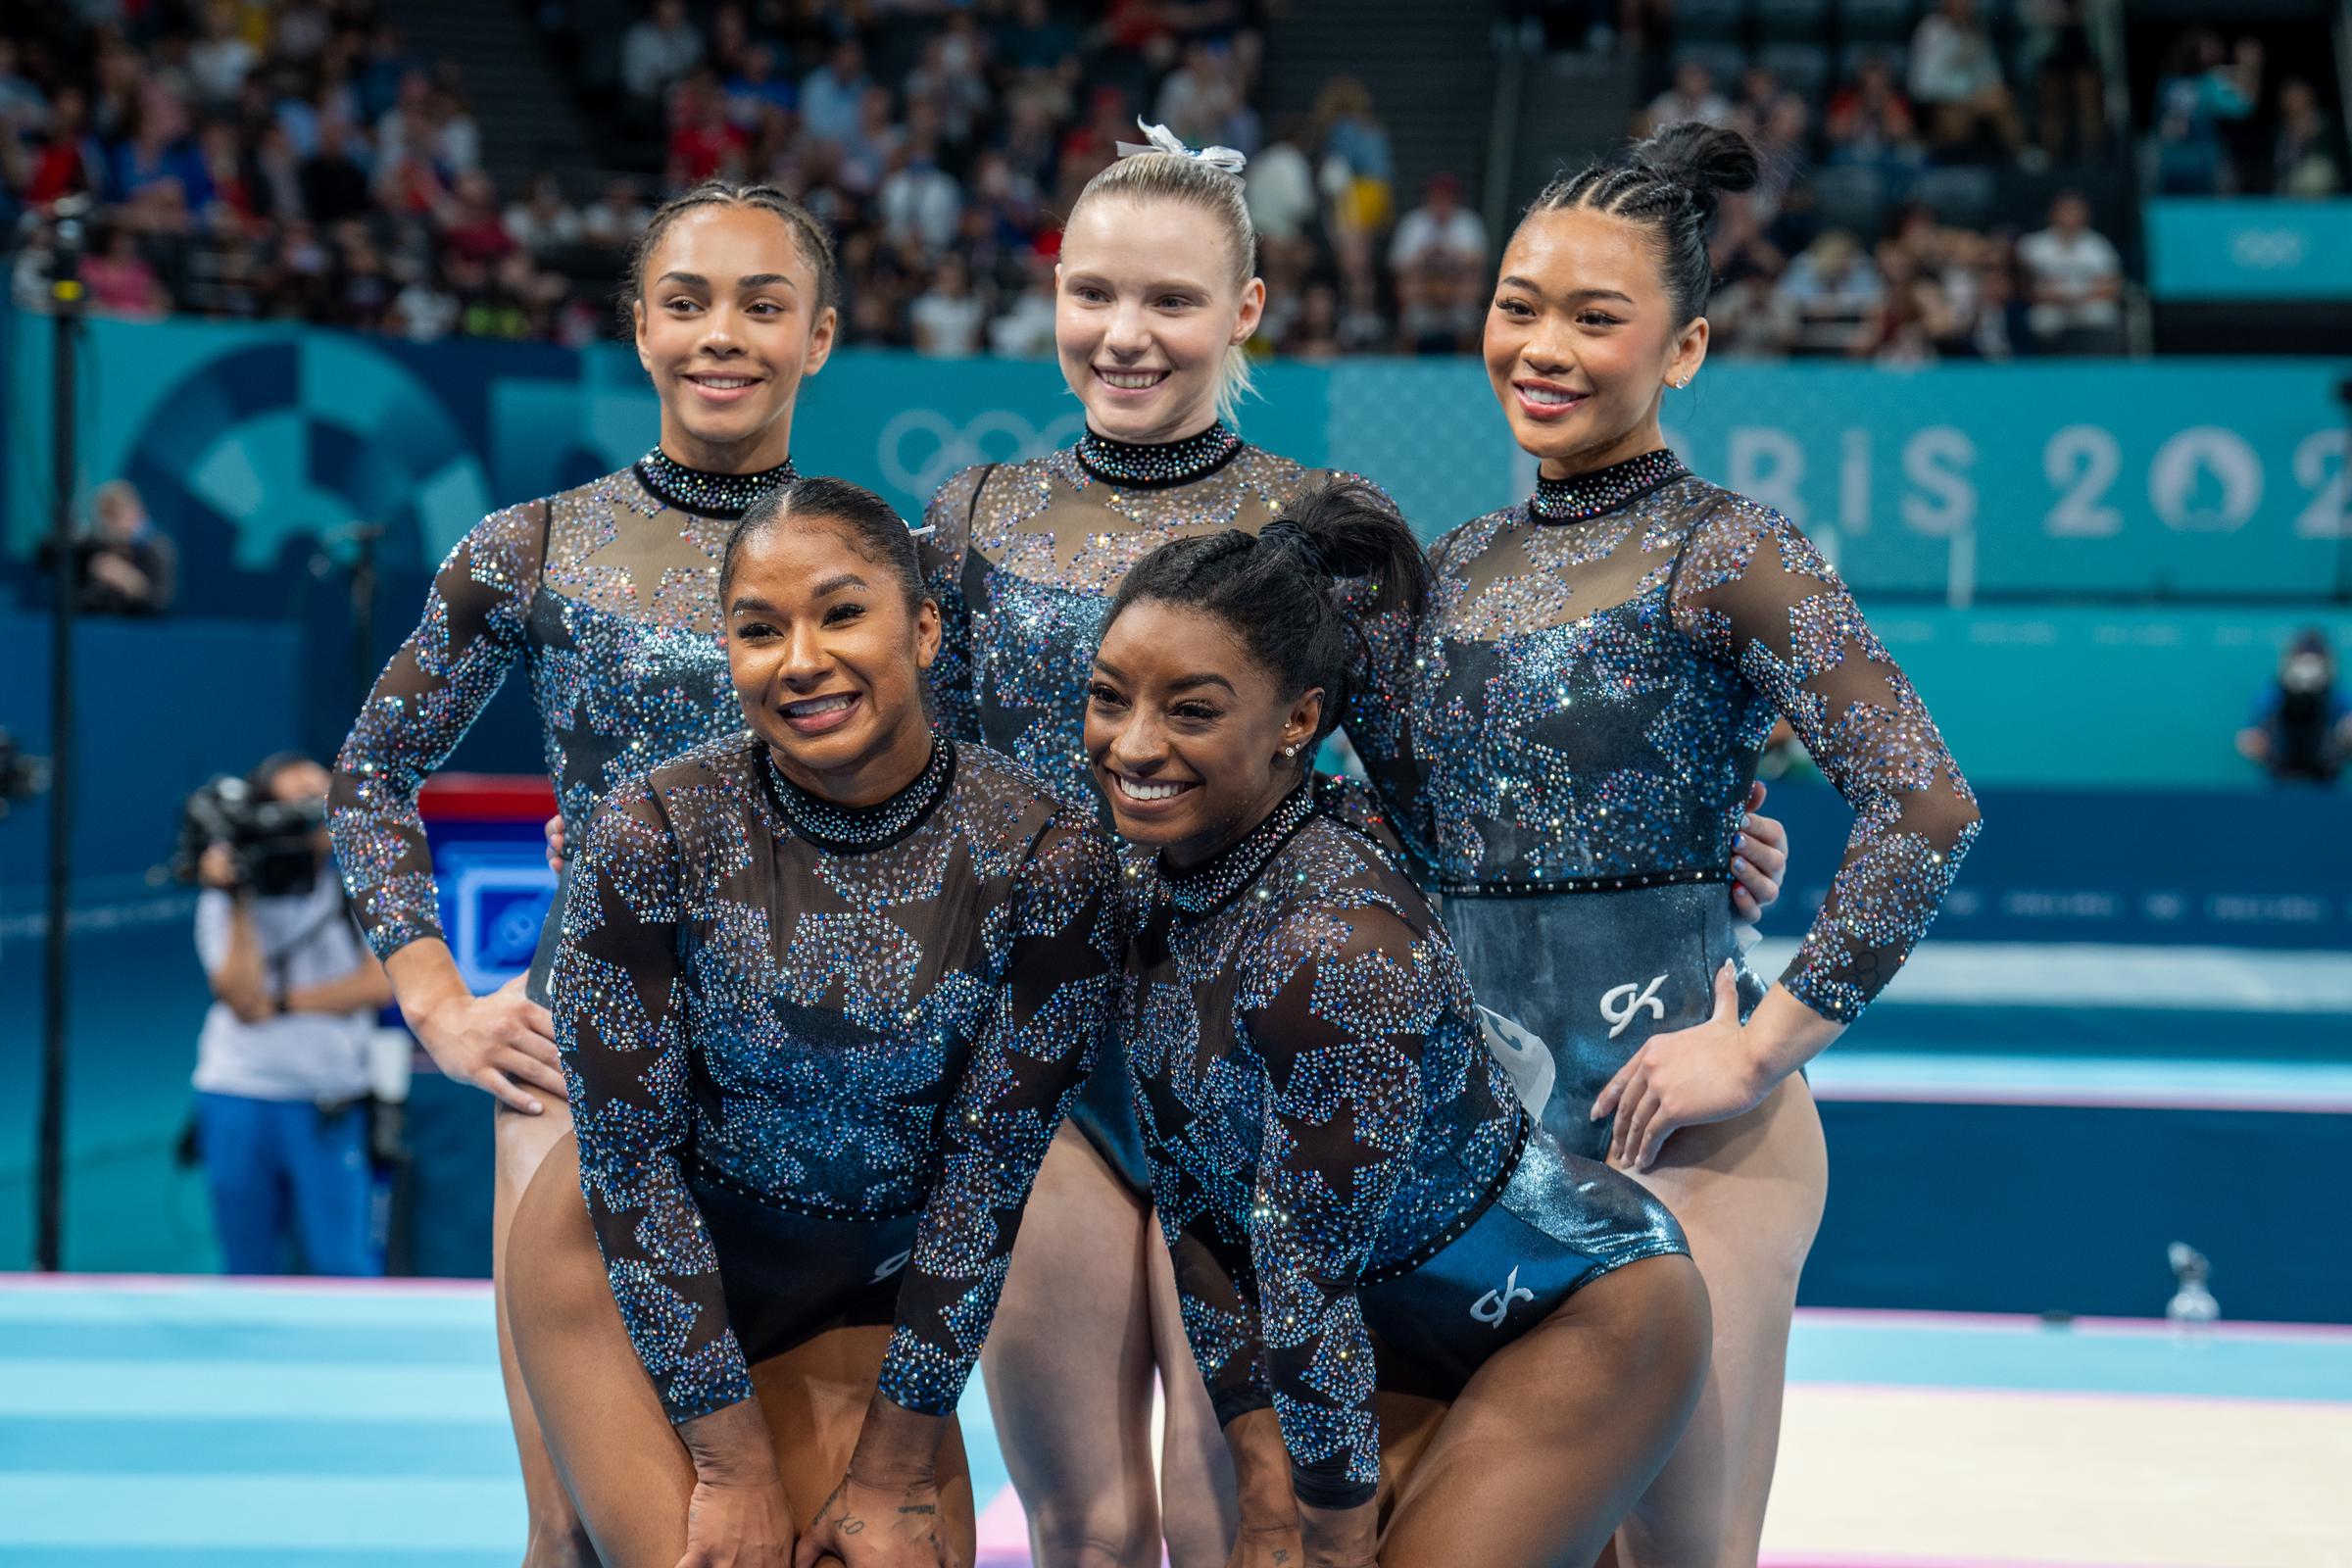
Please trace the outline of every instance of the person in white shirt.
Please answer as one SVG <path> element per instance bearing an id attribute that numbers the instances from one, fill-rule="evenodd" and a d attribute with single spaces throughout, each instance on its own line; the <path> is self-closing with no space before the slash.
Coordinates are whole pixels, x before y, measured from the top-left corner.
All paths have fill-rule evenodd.
<path id="1" fill-rule="evenodd" d="M 1398 273 L 1432 265 L 1476 271 L 1484 268 L 1488 254 L 1488 237 L 1481 217 L 1460 204 L 1460 182 L 1456 176 L 1443 172 L 1431 176 L 1424 205 L 1407 213 L 1397 224 L 1391 246 L 1390 265 Z"/>
<path id="2" fill-rule="evenodd" d="M 2048 227 L 2021 239 L 2017 253 L 2029 282 L 2028 325 L 2039 345 L 2054 352 L 2120 352 L 2122 258 L 2111 242 L 2091 228 L 2088 204 L 2078 192 L 2062 191 L 2052 203 Z"/>
<path id="3" fill-rule="evenodd" d="M 1997 147 L 2013 153 L 2025 145 L 2024 128 L 1990 37 L 1976 15 L 1975 0 L 1939 0 L 1937 7 L 1920 22 L 1912 39 L 1909 76 L 1910 96 L 1928 116 L 1932 143 L 1943 151 L 1986 146 L 1988 138 L 1997 139 Z"/>
<path id="4" fill-rule="evenodd" d="M 390 982 L 357 930 L 327 848 L 323 820 L 329 774 L 310 758 L 280 753 L 253 771 L 249 789 L 261 800 L 309 809 L 318 825 L 299 845 L 294 867 L 257 868 L 223 842 L 210 845 L 199 861 L 195 943 L 215 998 L 200 1035 L 196 1069 L 197 1132 L 226 1271 L 237 1275 L 279 1274 L 291 1240 L 312 1274 L 357 1276 L 380 1272 L 371 1224 L 373 1183 L 368 1135 L 368 1042 L 375 1012 L 391 1000 Z"/>
<path id="5" fill-rule="evenodd" d="M 624 36 L 621 63 L 622 83 L 630 96 L 642 107 L 657 107 L 669 87 L 702 61 L 705 46 L 701 35 L 688 20 L 682 0 L 658 0 L 651 16 L 635 23 Z"/>
<path id="6" fill-rule="evenodd" d="M 1732 122 L 1735 107 L 1716 88 L 1712 72 L 1700 62 L 1688 60 L 1676 68 L 1673 85 L 1653 99 L 1644 112 L 1645 126 L 1650 129 L 1681 122 L 1697 121 L 1712 126 L 1726 126 Z"/>

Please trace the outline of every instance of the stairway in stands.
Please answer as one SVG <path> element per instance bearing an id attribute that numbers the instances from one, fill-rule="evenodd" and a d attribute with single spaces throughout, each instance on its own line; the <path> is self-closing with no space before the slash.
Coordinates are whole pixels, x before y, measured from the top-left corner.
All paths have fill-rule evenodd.
<path id="1" fill-rule="evenodd" d="M 386 11 L 403 31 L 411 56 L 421 62 L 455 61 L 461 72 L 469 107 L 480 128 L 484 167 L 497 182 L 502 200 L 518 200 L 537 172 L 554 171 L 573 200 L 585 199 L 598 189 L 599 171 L 593 136 L 578 116 L 526 6 L 516 0 L 389 0 Z"/>
<path id="2" fill-rule="evenodd" d="M 1440 4 L 1419 0 L 1298 0 L 1268 24 L 1260 101 L 1269 133 L 1295 116 L 1307 121 L 1326 80 L 1350 74 L 1369 86 L 1376 113 L 1389 131 L 1396 168 L 1396 196 L 1399 212 L 1418 206 L 1426 178 L 1443 171 L 1457 174 L 1473 204 L 1479 197 L 1491 130 L 1496 67 L 1492 29 L 1497 9 L 1492 0 Z"/>

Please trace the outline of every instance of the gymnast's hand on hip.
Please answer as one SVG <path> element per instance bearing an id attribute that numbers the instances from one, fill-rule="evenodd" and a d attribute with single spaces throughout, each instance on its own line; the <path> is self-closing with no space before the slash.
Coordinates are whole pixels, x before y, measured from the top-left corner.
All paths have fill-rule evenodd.
<path id="1" fill-rule="evenodd" d="M 1715 1010 L 1706 1023 L 1650 1037 L 1595 1097 L 1592 1116 L 1595 1121 L 1615 1113 L 1616 1121 L 1607 1158 L 1610 1164 L 1636 1172 L 1649 1169 L 1670 1135 L 1681 1126 L 1730 1119 L 1759 1104 L 1778 1078 L 1767 1075 L 1746 1045 L 1734 967 L 1727 961 L 1715 975 Z"/>

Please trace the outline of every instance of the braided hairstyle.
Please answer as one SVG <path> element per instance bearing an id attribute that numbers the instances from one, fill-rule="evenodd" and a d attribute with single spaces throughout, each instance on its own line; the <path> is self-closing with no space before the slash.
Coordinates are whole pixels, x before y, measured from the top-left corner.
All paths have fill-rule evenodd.
<path id="1" fill-rule="evenodd" d="M 910 612 L 928 598 L 912 534 L 903 519 L 880 495 L 853 483 L 831 477 L 808 476 L 793 480 L 755 501 L 731 530 L 723 552 L 718 583 L 722 614 L 741 553 L 757 540 L 782 527 L 787 520 L 837 525 L 857 554 L 870 564 L 884 568 L 900 589 Z"/>
<path id="2" fill-rule="evenodd" d="M 634 310 L 644 299 L 646 268 L 669 228 L 684 213 L 707 206 L 740 206 L 767 212 L 784 222 L 792 234 L 796 249 L 816 279 L 818 297 L 810 314 L 812 320 L 839 304 L 840 288 L 835 253 L 830 234 L 801 201 L 770 184 L 740 184 L 710 178 L 666 201 L 656 210 L 630 251 L 627 269 L 627 285 L 619 303 L 624 335 L 634 334 Z"/>
<path id="3" fill-rule="evenodd" d="M 1338 578 L 1367 579 L 1376 606 L 1419 613 L 1429 581 L 1425 556 L 1411 529 L 1384 495 L 1361 481 L 1328 479 L 1300 491 L 1256 536 L 1239 529 L 1172 541 L 1147 555 L 1123 579 L 1104 622 L 1105 629 L 1128 606 L 1149 600 L 1210 615 L 1229 631 L 1286 694 L 1321 688 L 1324 699 L 1316 742 L 1337 725 L 1351 644 L 1359 634 L 1339 603 Z M 1312 764 L 1309 747 L 1300 765 Z"/>
<path id="4" fill-rule="evenodd" d="M 1687 324 L 1705 310 L 1714 280 L 1706 237 L 1722 192 L 1746 191 L 1756 185 L 1760 170 L 1758 152 L 1740 131 L 1682 121 L 1663 127 L 1612 160 L 1592 163 L 1575 174 L 1558 176 L 1538 195 L 1527 215 L 1575 209 L 1602 212 L 1636 222 L 1651 232 L 1678 327 Z"/>

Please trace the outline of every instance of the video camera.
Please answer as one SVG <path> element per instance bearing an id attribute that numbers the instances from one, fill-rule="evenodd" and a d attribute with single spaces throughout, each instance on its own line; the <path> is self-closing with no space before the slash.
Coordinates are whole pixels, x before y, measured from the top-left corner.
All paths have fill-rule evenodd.
<path id="1" fill-rule="evenodd" d="M 212 844 L 226 844 L 231 850 L 238 884 L 263 897 L 281 897 L 310 890 L 318 877 L 318 858 L 315 837 L 324 820 L 323 802 L 281 802 L 262 795 L 248 780 L 223 774 L 202 786 L 183 801 L 177 847 L 170 868 L 178 880 L 193 883 L 199 880 L 199 862 Z"/>

